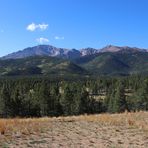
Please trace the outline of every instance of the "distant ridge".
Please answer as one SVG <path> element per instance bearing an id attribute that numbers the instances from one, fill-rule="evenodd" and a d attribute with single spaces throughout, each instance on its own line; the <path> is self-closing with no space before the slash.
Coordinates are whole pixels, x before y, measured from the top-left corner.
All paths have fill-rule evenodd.
<path id="1" fill-rule="evenodd" d="M 118 52 L 127 52 L 131 53 L 136 52 L 147 52 L 147 50 L 146 49 L 142 49 L 134 47 L 130 47 L 126 46 L 122 47 L 117 46 L 109 45 L 101 49 L 87 48 L 79 49 L 81 50 L 73 49 L 59 48 L 49 45 L 37 45 L 39 46 L 29 47 L 24 49 L 13 53 L 8 54 L 8 55 L 2 57 L 2 59 L 17 59 L 24 58 L 32 56 L 45 56 L 56 57 L 68 59 L 74 59 L 79 58 L 85 56 L 92 55 L 105 52 L 113 52 L 111 53 Z"/>

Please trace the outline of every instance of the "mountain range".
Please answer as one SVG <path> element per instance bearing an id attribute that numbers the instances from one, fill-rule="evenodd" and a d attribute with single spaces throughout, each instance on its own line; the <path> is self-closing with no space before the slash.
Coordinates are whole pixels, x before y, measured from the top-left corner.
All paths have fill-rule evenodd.
<path id="1" fill-rule="evenodd" d="M 42 75 L 57 74 L 64 75 L 68 74 L 77 75 L 107 75 L 111 76 L 120 75 L 143 74 L 148 74 L 148 50 L 134 47 L 130 47 L 126 46 L 122 47 L 117 46 L 109 45 L 101 49 L 88 48 L 80 49 L 81 50 L 73 49 L 59 48 L 49 45 L 40 45 L 38 46 L 30 47 L 20 51 L 12 53 L 0 58 L 0 76 L 26 75 Z"/>
<path id="2" fill-rule="evenodd" d="M 80 49 L 81 50 L 73 49 L 59 48 L 49 45 L 37 45 L 39 46 L 29 47 L 24 49 L 17 52 L 12 53 L 7 55 L 1 58 L 6 59 L 16 59 L 23 58 L 31 56 L 45 56 L 56 57 L 68 59 L 74 59 L 79 58 L 84 56 L 93 55 L 98 53 L 107 52 L 131 52 L 129 53 L 138 52 L 147 52 L 147 50 L 146 49 L 142 49 L 134 47 L 132 48 L 127 46 L 121 47 L 117 46 L 109 45 L 101 49 L 88 48 Z"/>

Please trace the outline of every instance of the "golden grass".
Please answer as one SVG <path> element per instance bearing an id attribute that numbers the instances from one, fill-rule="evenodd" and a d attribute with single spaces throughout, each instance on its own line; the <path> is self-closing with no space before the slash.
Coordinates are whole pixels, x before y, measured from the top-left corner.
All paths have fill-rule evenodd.
<path id="1" fill-rule="evenodd" d="M 59 120 L 65 122 L 80 121 L 97 122 L 105 126 L 110 126 L 108 125 L 115 126 L 122 126 L 133 127 L 143 129 L 147 131 L 148 131 L 148 112 L 141 111 L 139 112 L 131 112 L 133 113 L 126 112 L 118 114 L 104 114 L 88 115 L 73 116 L 69 117 L 60 117 L 55 119 L 55 120 Z"/>
<path id="2" fill-rule="evenodd" d="M 16 118 L 14 119 L 0 119 L 0 134 L 3 135 L 7 135 L 11 134 L 10 135 L 14 133 L 15 134 L 20 133 L 26 135 L 32 134 L 36 132 L 41 132 L 41 129 L 42 131 L 44 127 L 48 120 L 48 127 L 50 126 L 50 122 L 49 124 L 50 118 L 30 118 L 22 119 Z"/>
<path id="3" fill-rule="evenodd" d="M 118 114 L 108 114 L 88 115 L 72 116 L 64 117 L 60 117 L 56 118 L 56 117 L 51 118 L 46 117 L 42 118 L 31 118 L 21 119 L 17 118 L 13 119 L 0 119 L 0 135 L 10 135 L 20 133 L 24 135 L 34 134 L 35 133 L 39 133 L 47 129 L 52 128 L 52 123 L 57 122 L 98 122 L 98 123 L 103 125 L 104 126 L 126 126 L 130 128 L 131 127 L 138 128 L 143 130 L 148 131 L 148 112 L 138 112 L 132 113 L 124 112 L 126 113 Z"/>

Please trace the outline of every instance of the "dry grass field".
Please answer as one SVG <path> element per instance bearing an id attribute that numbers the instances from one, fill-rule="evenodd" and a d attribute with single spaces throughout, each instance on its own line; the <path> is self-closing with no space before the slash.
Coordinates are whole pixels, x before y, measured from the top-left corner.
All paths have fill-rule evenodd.
<path id="1" fill-rule="evenodd" d="M 18 119 L 20 118 L 12 119 L 0 119 L 0 148 L 25 148 L 29 147 L 38 148 L 60 148 L 58 147 L 65 148 L 148 148 L 148 112 L 142 112 L 130 113 L 126 112 L 121 114 L 110 114 L 90 115 L 74 116 L 70 117 L 46 118 L 40 118 Z"/>

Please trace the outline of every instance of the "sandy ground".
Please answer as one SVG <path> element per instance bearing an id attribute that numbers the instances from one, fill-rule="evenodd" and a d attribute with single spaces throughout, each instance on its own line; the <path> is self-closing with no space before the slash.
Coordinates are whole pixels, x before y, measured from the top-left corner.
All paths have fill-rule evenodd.
<path id="1" fill-rule="evenodd" d="M 28 148 L 26 147 L 35 148 L 148 148 L 148 132 L 147 130 L 140 127 L 125 125 L 119 124 L 116 125 L 112 124 L 105 124 L 101 122 L 90 120 L 70 120 L 70 118 L 67 119 L 69 120 L 56 119 L 48 121 L 49 122 L 42 123 L 42 129 L 40 126 L 40 130 L 35 132 L 30 132 L 29 134 L 21 132 L 16 132 L 12 134 L 7 133 L 3 135 L 3 134 L 0 135 L 0 139 L 1 143 L 0 147 L 5 148 L 9 147 L 12 148 Z"/>

